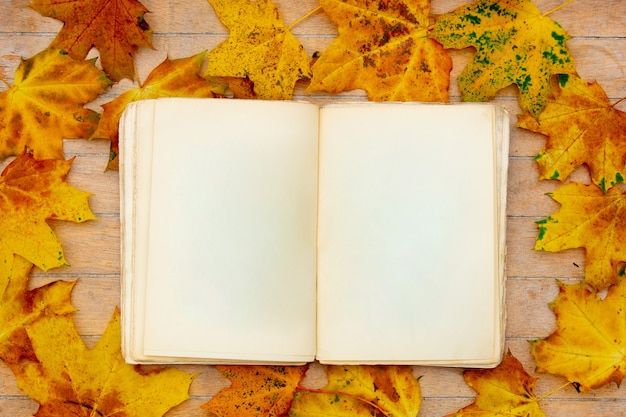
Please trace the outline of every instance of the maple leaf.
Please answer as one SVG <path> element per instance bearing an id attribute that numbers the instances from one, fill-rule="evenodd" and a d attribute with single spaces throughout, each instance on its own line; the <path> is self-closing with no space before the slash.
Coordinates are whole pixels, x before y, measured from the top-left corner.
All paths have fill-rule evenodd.
<path id="1" fill-rule="evenodd" d="M 538 401 L 533 392 L 537 379 L 529 375 L 524 369 L 521 363 L 508 351 L 500 365 L 492 369 L 473 369 L 464 371 L 463 375 L 466 382 L 477 394 L 474 402 L 450 416 L 456 417 L 480 415 L 485 416 L 512 416 L 545 417 L 545 413 L 541 410 Z"/>
<path id="2" fill-rule="evenodd" d="M 309 58 L 301 44 L 284 24 L 278 8 L 269 0 L 233 0 L 229 1 L 215 0 L 208 0 L 222 23 L 230 30 L 229 38 L 210 51 L 205 76 L 232 77 L 249 78 L 254 84 L 254 90 L 260 99 L 291 99 L 297 79 L 310 79 L 310 69 Z"/>
<path id="3" fill-rule="evenodd" d="M 432 35 L 447 48 L 460 49 L 474 45 L 476 52 L 472 61 L 464 68 L 458 79 L 463 99 L 467 101 L 484 101 L 494 96 L 501 89 L 513 83 L 518 86 L 520 93 L 520 104 L 523 109 L 537 115 L 548 100 L 550 89 L 550 79 L 552 74 L 575 74 L 576 70 L 566 42 L 571 36 L 556 22 L 542 14 L 531 0 L 482 0 L 472 5 L 462 6 L 450 13 L 444 14 L 437 19 Z"/>
<path id="4" fill-rule="evenodd" d="M 323 389 L 319 390 L 307 389 L 297 392 L 289 413 L 290 417 L 311 417 L 324 415 L 345 416 L 414 416 L 418 414 L 421 402 L 421 393 L 418 380 L 413 376 L 411 367 L 406 366 L 327 366 L 328 385 Z"/>
<path id="5" fill-rule="evenodd" d="M 9 265 L 9 275 L 0 277 L 0 359 L 9 364 L 16 364 L 21 357 L 35 360 L 30 341 L 26 333 L 25 326 L 44 316 L 56 314 L 60 315 L 72 313 L 76 310 L 70 303 L 70 295 L 76 281 L 72 282 L 56 281 L 41 287 L 31 290 L 27 290 L 29 273 L 32 268 L 32 264 L 17 254 Z"/>
<path id="6" fill-rule="evenodd" d="M 596 83 L 589 83 L 579 77 L 563 75 L 558 77 L 559 83 L 553 90 L 553 96 L 536 119 L 529 112 L 518 116 L 518 126 L 548 136 L 548 140 L 545 149 L 535 158 L 539 166 L 542 179 L 553 179 L 564 180 L 580 165 L 585 164 L 590 168 L 592 181 L 604 191 L 615 184 L 624 181 L 624 167 L 626 163 L 626 113 L 619 111 L 612 105 L 603 89 Z"/>
<path id="7" fill-rule="evenodd" d="M 531 342 L 531 351 L 537 366 L 537 371 L 564 376 L 581 392 L 597 388 L 613 382 L 619 385 L 626 371 L 626 284 L 626 278 L 622 277 L 617 283 L 609 288 L 604 298 L 595 290 L 591 290 L 583 283 L 568 285 L 558 282 L 559 294 L 550 305 L 556 316 L 557 330 L 545 339 Z"/>
<path id="8" fill-rule="evenodd" d="M 227 84 L 215 79 L 204 79 L 198 74 L 206 56 L 206 52 L 202 52 L 194 56 L 173 60 L 166 59 L 151 72 L 143 84 L 136 88 L 129 89 L 111 101 L 103 105 L 103 113 L 98 127 L 91 137 L 96 138 L 105 138 L 111 140 L 111 152 L 108 169 L 118 169 L 119 140 L 118 132 L 120 116 L 128 103 L 135 101 L 165 97 L 197 97 L 202 98 L 220 96 L 224 95 Z"/>
<path id="9" fill-rule="evenodd" d="M 451 58 L 439 43 L 427 37 L 430 0 L 395 0 L 375 2 L 364 0 L 341 1 L 335 0 L 321 0 L 320 4 L 328 15 L 338 26 L 339 35 L 320 56 L 313 66 L 313 78 L 306 92 L 317 92 L 324 91 L 332 93 L 355 89 L 365 89 L 371 101 L 415 101 L 448 102 L 449 73 L 452 67 Z"/>
<path id="10" fill-rule="evenodd" d="M 120 350 L 121 343 L 119 313 L 117 308 L 106 330 L 92 350 L 86 348 L 70 316 L 60 316 L 43 318 L 27 326 L 27 331 L 38 359 L 37 363 L 21 363 L 11 368 L 15 374 L 19 388 L 40 404 L 36 417 L 80 416 L 84 415 L 95 416 L 155 417 L 161 416 L 170 409 L 188 398 L 188 390 L 194 376 L 173 368 L 145 371 L 140 368 L 125 363 Z"/>
<path id="11" fill-rule="evenodd" d="M 56 238 L 54 233 L 46 222 L 47 218 L 79 222 L 95 219 L 88 205 L 89 193 L 75 189 L 64 181 L 73 161 L 47 160 L 39 161 L 26 151 L 7 166 L 0 176 L 0 252 L 0 279 L 6 279 L 8 269 L 13 261 L 14 254 L 19 254 L 45 271 L 51 268 L 67 265 L 61 245 Z"/>
<path id="12" fill-rule="evenodd" d="M 33 0 L 29 6 L 44 16 L 50 17 L 64 22 L 64 25 L 51 45 L 67 51 L 73 58 L 79 60 L 84 59 L 92 48 L 96 47 L 100 54 L 103 69 L 113 80 L 118 81 L 124 78 L 134 79 L 135 72 L 133 58 L 135 51 L 140 47 L 152 47 L 151 42 L 152 32 L 144 18 L 144 14 L 148 11 L 141 3 L 135 0 L 71 0 L 67 1 L 53 0 Z"/>
<path id="13" fill-rule="evenodd" d="M 21 61 L 14 76 L 14 85 L 0 94 L 0 159 L 13 155 L 19 155 L 26 147 L 30 148 L 37 159 L 46 159 L 50 158 L 63 159 L 62 138 L 88 138 L 95 129 L 99 118 L 97 113 L 82 106 L 95 99 L 111 82 L 94 64 L 95 60 L 85 61 L 76 61 L 64 52 L 53 48 L 48 48 L 29 59 Z"/>
<path id="14" fill-rule="evenodd" d="M 307 366 L 260 366 L 217 366 L 218 370 L 231 381 L 232 385 L 222 390 L 202 407 L 222 417 L 246 417 L 251 416 L 258 417 L 285 416 L 291 405 L 296 388 L 307 370 Z"/>
<path id="15" fill-rule="evenodd" d="M 534 249 L 556 252 L 566 249 L 584 247 L 586 251 L 585 282 L 598 289 L 604 288 L 616 282 L 619 262 L 626 261 L 626 196 L 616 188 L 611 188 L 605 193 L 593 184 L 570 183 L 549 194 L 556 201 L 561 204 L 560 209 L 554 214 L 538 222 L 539 232 Z"/>

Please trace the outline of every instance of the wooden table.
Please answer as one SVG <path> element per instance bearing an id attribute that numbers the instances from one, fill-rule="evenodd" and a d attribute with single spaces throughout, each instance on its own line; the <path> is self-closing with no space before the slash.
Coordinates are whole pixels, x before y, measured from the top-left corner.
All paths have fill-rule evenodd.
<path id="1" fill-rule="evenodd" d="M 558 187 L 557 181 L 538 181 L 538 170 L 533 158 L 543 147 L 546 138 L 514 127 L 519 110 L 516 87 L 508 87 L 495 100 L 507 108 L 512 117 L 508 202 L 508 220 L 507 345 L 530 373 L 534 374 L 534 363 L 529 351 L 528 340 L 545 337 L 555 329 L 554 316 L 547 304 L 557 295 L 556 278 L 568 283 L 578 282 L 584 275 L 584 254 L 582 250 L 571 250 L 560 253 L 545 253 L 532 251 L 537 230 L 534 222 L 554 212 L 559 206 L 544 194 Z M 75 315 L 75 321 L 88 346 L 92 346 L 105 328 L 119 299 L 119 196 L 117 172 L 104 172 L 109 150 L 108 141 L 67 140 L 65 144 L 66 157 L 77 156 L 67 181 L 78 188 L 93 193 L 89 203 L 99 220 L 80 224 L 50 221 L 64 246 L 71 267 L 46 271 L 34 270 L 31 281 L 32 288 L 57 279 L 80 279 L 74 290 L 72 301 L 79 310 Z M 613 101 L 626 96 L 626 0 L 577 0 L 552 15 L 573 37 L 569 42 L 579 73 L 586 80 L 597 80 Z M 213 48 L 228 35 L 206 0 L 143 0 L 150 12 L 146 17 L 154 32 L 154 50 L 141 50 L 136 57 L 140 79 L 145 80 L 151 69 L 166 57 L 183 58 Z M 28 8 L 28 0 L 4 0 L 0 6 L 0 77 L 10 82 L 21 57 L 28 58 L 47 47 L 61 26 L 60 22 L 42 16 Z M 422 375 L 423 404 L 419 416 L 444 416 L 474 401 L 474 392 L 465 383 L 460 369 L 415 367 L 415 375 Z M 580 395 L 570 385 L 547 398 L 541 404 L 548 416 L 611 416 L 626 415 L 626 391 L 613 385 Z M 174 416 L 206 415 L 206 411 L 197 409 L 228 383 L 211 366 L 182 366 L 187 371 L 200 374 L 191 387 L 191 399 L 167 414 Z M 12 373 L 0 363 L 0 416 L 28 416 L 36 411 L 38 405 L 19 391 Z M 294 32 L 309 53 L 323 51 L 336 35 L 336 28 L 323 13 L 318 13 L 294 28 Z M 287 25 L 317 6 L 316 0 L 275 0 Z M 451 101 L 460 101 L 456 78 L 473 52 L 469 50 L 453 51 L 454 66 L 450 91 Z M 540 397 L 565 383 L 564 379 L 546 375 L 534 375 L 540 377 L 535 392 Z M 433 13 L 444 13 L 467 2 L 462 0 L 433 0 Z M 347 98 L 363 100 L 365 96 L 360 90 L 335 96 L 313 97 L 321 102 Z M 95 104 L 104 103 L 132 85 L 125 81 L 114 87 Z M 561 0 L 536 0 L 538 7 L 545 12 L 559 5 Z M 579 181 L 589 181 L 585 169 L 579 169 L 572 177 Z M 299 87 L 296 92 L 297 98 L 311 99 Z"/>

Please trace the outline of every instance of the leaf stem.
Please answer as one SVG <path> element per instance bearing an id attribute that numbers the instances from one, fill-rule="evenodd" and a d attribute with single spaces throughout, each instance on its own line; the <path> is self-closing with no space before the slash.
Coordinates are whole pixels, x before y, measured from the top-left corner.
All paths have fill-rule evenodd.
<path id="1" fill-rule="evenodd" d="M 356 395 L 340 391 L 338 391 L 319 389 L 308 388 L 301 386 L 297 386 L 296 389 L 299 390 L 314 393 L 332 394 L 337 395 L 342 395 L 350 397 L 369 405 L 385 416 L 391 417 L 389 413 L 378 405 L 374 403 Z"/>
<path id="2" fill-rule="evenodd" d="M 567 386 L 571 384 L 569 381 L 567 382 L 553 390 L 539 398 L 536 399 L 537 404 L 538 403 L 542 401 L 546 398 L 563 389 Z"/>
<path id="3" fill-rule="evenodd" d="M 626 97 L 623 97 L 611 105 L 611 107 L 615 108 L 618 104 L 625 100 L 626 100 Z"/>
<path id="4" fill-rule="evenodd" d="M 561 9 L 574 2 L 576 0 L 567 0 L 567 1 L 556 7 L 543 14 L 544 17 L 549 15 Z"/>
<path id="5" fill-rule="evenodd" d="M 292 28 L 311 16 L 321 10 L 322 10 L 322 6 L 317 6 L 317 7 L 310 11 L 306 14 L 295 21 L 287 28 L 290 32 Z"/>

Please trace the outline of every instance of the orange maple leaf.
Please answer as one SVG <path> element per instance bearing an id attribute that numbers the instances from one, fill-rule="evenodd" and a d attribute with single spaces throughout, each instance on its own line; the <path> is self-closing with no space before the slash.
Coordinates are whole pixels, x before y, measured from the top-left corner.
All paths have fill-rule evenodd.
<path id="1" fill-rule="evenodd" d="M 92 138 L 105 138 L 111 140 L 111 152 L 108 169 L 118 169 L 119 137 L 118 127 L 121 115 L 127 104 L 134 101 L 167 97 L 208 97 L 223 96 L 227 84 L 215 79 L 204 79 L 198 73 L 205 60 L 206 51 L 194 56 L 173 60 L 166 59 L 154 69 L 140 86 L 126 91 L 111 101 L 103 105 L 103 113 L 97 130 L 92 134 Z"/>
<path id="2" fill-rule="evenodd" d="M 227 2 L 214 0 L 209 0 L 221 22 L 230 30 L 229 38 L 210 51 L 205 76 L 249 78 L 254 84 L 254 90 L 260 99 L 291 99 L 297 80 L 310 78 L 310 60 L 301 44 L 285 25 L 278 9 L 270 0 L 232 0 Z"/>
<path id="3" fill-rule="evenodd" d="M 605 298 L 583 283 L 568 285 L 559 282 L 559 294 L 550 305 L 556 316 L 558 329 L 545 339 L 532 342 L 532 353 L 537 365 L 537 371 L 563 376 L 581 392 L 601 387 L 612 382 L 619 385 L 623 379 L 626 371 L 626 327 L 624 327 L 626 310 L 626 280 L 623 276 L 618 283 L 608 288 Z"/>
<path id="4" fill-rule="evenodd" d="M 417 416 L 421 403 L 421 393 L 418 379 L 414 378 L 411 366 L 355 366 L 327 366 L 328 385 L 320 390 L 301 388 L 297 393 L 289 413 L 289 417 L 306 417 L 327 415 L 338 416 L 358 416 L 362 417 L 379 416 Z"/>
<path id="5" fill-rule="evenodd" d="M 539 232 L 534 249 L 556 252 L 566 249 L 584 247 L 586 251 L 585 262 L 585 282 L 598 289 L 604 288 L 616 282 L 619 262 L 626 261 L 626 196 L 614 186 L 605 193 L 594 184 L 586 185 L 578 183 L 570 183 L 549 194 L 556 201 L 561 204 L 560 209 L 554 214 L 538 222 Z"/>
<path id="6" fill-rule="evenodd" d="M 452 67 L 451 58 L 441 45 L 432 39 L 427 38 L 430 4 L 430 0 L 392 0 L 376 2 L 364 0 L 343 1 L 333 0 L 321 0 L 320 4 L 328 15 L 338 26 L 339 35 L 320 56 L 313 66 L 313 77 L 307 91 L 336 93 L 354 89 L 365 89 L 371 101 L 415 101 L 448 102 L 449 73 Z"/>
<path id="7" fill-rule="evenodd" d="M 119 319 L 119 311 L 116 310 L 107 328 L 93 349 L 86 348 L 70 316 L 45 317 L 26 326 L 38 363 L 25 362 L 12 366 L 20 389 L 40 404 L 36 417 L 92 416 L 160 417 L 170 409 L 188 398 L 188 390 L 194 376 L 173 368 L 160 370 L 144 371 L 132 365 L 126 364 L 120 350 L 121 342 Z"/>
<path id="8" fill-rule="evenodd" d="M 492 369 L 464 370 L 464 378 L 467 384 L 475 390 L 477 394 L 474 402 L 456 413 L 450 414 L 450 417 L 468 417 L 477 415 L 486 416 L 512 416 L 545 417 L 545 413 L 541 409 L 533 391 L 537 380 L 526 372 L 521 363 L 508 351 L 501 364 Z"/>
<path id="9" fill-rule="evenodd" d="M 0 159 L 13 155 L 20 155 L 26 147 L 30 148 L 37 159 L 46 159 L 50 158 L 63 159 L 62 139 L 67 138 L 88 138 L 96 128 L 100 116 L 95 112 L 82 106 L 93 100 L 109 86 L 111 82 L 94 64 L 95 60 L 85 61 L 76 61 L 61 50 L 49 48 L 29 59 L 21 61 L 14 76 L 14 85 L 0 94 Z"/>
<path id="10" fill-rule="evenodd" d="M 133 55 L 139 47 L 152 47 L 151 42 L 152 32 L 144 18 L 144 14 L 148 11 L 141 3 L 135 0 L 72 0 L 68 1 L 50 0 L 33 0 L 29 6 L 44 16 L 50 17 L 64 22 L 64 25 L 51 45 L 67 51 L 73 58 L 79 60 L 83 60 L 94 46 L 100 53 L 103 69 L 113 80 L 118 81 L 124 78 L 134 79 L 135 72 L 133 60 Z"/>
<path id="11" fill-rule="evenodd" d="M 88 205 L 89 193 L 75 189 L 64 181 L 73 161 L 48 160 L 38 161 L 29 153 L 25 152 L 7 166 L 0 176 L 0 251 L 0 280 L 8 276 L 7 268 L 12 264 L 14 254 L 19 254 L 45 271 L 51 268 L 67 265 L 61 245 L 56 238 L 54 233 L 46 222 L 47 218 L 79 222 L 95 219 Z"/>
<path id="12" fill-rule="evenodd" d="M 553 95 L 544 109 L 536 118 L 527 112 L 518 117 L 518 126 L 548 136 L 548 140 L 545 149 L 535 158 L 539 165 L 542 179 L 553 179 L 564 180 L 580 165 L 585 164 L 590 168 L 592 181 L 605 191 L 613 185 L 624 181 L 624 169 L 626 162 L 626 113 L 618 110 L 612 105 L 603 89 L 596 83 L 589 83 L 577 76 L 558 76 L 559 85 L 553 89 Z"/>
<path id="13" fill-rule="evenodd" d="M 556 22 L 541 13 L 531 0 L 479 0 L 475 4 L 462 6 L 451 12 L 438 17 L 432 35 L 447 48 L 461 49 L 471 46 L 477 48 L 473 59 L 463 70 L 458 79 L 463 99 L 467 101 L 483 101 L 492 97 L 500 90 L 513 83 L 518 86 L 520 93 L 520 104 L 523 109 L 537 115 L 547 102 L 550 89 L 550 79 L 552 74 L 575 74 L 576 70 L 566 42 L 571 36 Z"/>
<path id="14" fill-rule="evenodd" d="M 9 364 L 16 364 L 22 357 L 31 360 L 36 360 L 30 341 L 26 333 L 25 326 L 44 316 L 69 314 L 75 311 L 70 301 L 70 295 L 76 281 L 72 282 L 56 281 L 41 287 L 28 291 L 28 279 L 32 264 L 17 254 L 9 265 L 9 277 L 0 276 L 0 359 Z"/>
<path id="15" fill-rule="evenodd" d="M 222 417 L 278 417 L 286 415 L 292 403 L 295 390 L 307 370 L 307 366 L 265 366 L 261 365 L 253 366 L 227 366 L 223 365 L 216 368 L 231 381 L 232 385 L 222 390 L 202 407 Z"/>

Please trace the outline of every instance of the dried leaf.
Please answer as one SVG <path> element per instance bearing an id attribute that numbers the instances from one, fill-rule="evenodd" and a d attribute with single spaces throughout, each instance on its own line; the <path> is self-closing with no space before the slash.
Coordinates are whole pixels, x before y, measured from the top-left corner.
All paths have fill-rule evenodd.
<path id="1" fill-rule="evenodd" d="M 62 51 L 49 47 L 28 60 L 22 60 L 14 76 L 14 85 L 0 94 L 0 159 L 13 155 L 20 155 L 27 146 L 38 159 L 63 159 L 62 138 L 88 138 L 96 128 L 100 116 L 95 112 L 82 106 L 95 99 L 110 83 L 102 71 L 96 68 L 93 61 L 76 61 Z"/>
<path id="2" fill-rule="evenodd" d="M 118 165 L 119 142 L 118 129 L 119 121 L 122 113 L 128 103 L 135 101 L 165 97 L 195 97 L 202 98 L 220 96 L 224 95 L 227 84 L 214 79 L 204 79 L 198 74 L 206 56 L 206 51 L 191 57 L 172 60 L 166 59 L 151 72 L 143 84 L 138 87 L 126 91 L 111 101 L 103 105 L 104 110 L 97 130 L 93 133 L 92 138 L 105 138 L 111 140 L 111 154 L 108 169 L 117 169 Z"/>
<path id="3" fill-rule="evenodd" d="M 430 0 L 392 0 L 376 2 L 365 0 L 340 1 L 336 0 L 321 0 L 320 4 L 328 15 L 338 26 L 339 35 L 323 53 L 313 66 L 313 77 L 307 91 L 312 92 L 326 91 L 332 93 L 356 89 L 365 89 L 371 101 L 415 101 L 448 102 L 449 73 L 452 67 L 451 58 L 439 43 L 427 37 L 428 19 Z"/>
<path id="4" fill-rule="evenodd" d="M 573 183 L 561 187 L 549 195 L 562 207 L 554 214 L 538 222 L 539 232 L 534 249 L 556 252 L 566 249 L 584 247 L 586 251 L 585 272 L 586 283 L 598 289 L 605 288 L 616 282 L 619 262 L 626 261 L 626 197 L 616 188 L 612 188 L 606 193 L 593 184 L 588 185 Z"/>
<path id="5" fill-rule="evenodd" d="M 626 321 L 624 316 L 626 312 L 626 278 L 620 278 L 616 285 L 610 286 L 604 299 L 594 290 L 590 290 L 584 283 L 568 285 L 559 282 L 559 294 L 550 305 L 556 316 L 558 329 L 545 339 L 532 342 L 532 353 L 537 365 L 537 371 L 563 376 L 576 386 L 580 392 L 601 387 L 614 381 L 618 386 L 623 379 L 626 371 Z"/>
<path id="6" fill-rule="evenodd" d="M 291 99 L 297 80 L 311 78 L 309 58 L 301 44 L 284 24 L 278 8 L 269 0 L 209 0 L 220 20 L 230 31 L 229 38 L 210 52 L 205 76 L 249 78 L 254 84 L 254 90 L 260 99 Z"/>
<path id="7" fill-rule="evenodd" d="M 579 77 L 563 75 L 558 77 L 559 85 L 543 111 L 535 119 L 529 112 L 518 116 L 518 126 L 548 136 L 546 147 L 536 158 L 541 174 L 541 179 L 552 179 L 565 180 L 579 165 L 586 164 L 591 172 L 592 181 L 605 191 L 613 185 L 624 181 L 624 169 L 626 162 L 626 114 L 613 107 L 603 89 L 596 83 L 589 83 Z"/>
<path id="8" fill-rule="evenodd" d="M 74 0 L 70 1 L 50 0 L 32 0 L 30 6 L 44 16 L 50 17 L 65 22 L 63 27 L 51 45 L 67 51 L 73 58 L 79 60 L 84 59 L 92 48 L 96 47 L 100 53 L 103 70 L 114 80 L 118 81 L 124 78 L 134 79 L 135 72 L 133 58 L 134 54 L 139 47 L 152 47 L 151 42 L 152 32 L 144 18 L 147 9 L 139 2 L 135 0 Z"/>
<path id="9" fill-rule="evenodd" d="M 218 370 L 231 381 L 231 386 L 222 390 L 202 407 L 221 417 L 278 417 L 286 415 L 291 405 L 296 388 L 307 370 L 306 366 L 234 366 L 217 366 Z"/>
<path id="10" fill-rule="evenodd" d="M 473 59 L 463 70 L 458 79 L 462 92 L 463 99 L 467 101 L 484 101 L 494 96 L 500 90 L 514 83 L 519 87 L 521 108 L 537 115 L 547 102 L 551 89 L 550 78 L 552 74 L 576 74 L 576 69 L 565 41 L 571 37 L 558 23 L 543 15 L 531 0 L 482 0 L 471 5 L 461 6 L 454 11 L 443 15 L 438 18 L 432 35 L 447 48 L 459 49 L 471 46 L 477 48 Z"/>
<path id="11" fill-rule="evenodd" d="M 45 271 L 51 268 L 67 265 L 61 245 L 56 238 L 54 233 L 46 222 L 47 219 L 54 219 L 81 222 L 95 218 L 88 206 L 88 198 L 90 194 L 76 189 L 64 181 L 73 161 L 45 160 L 37 160 L 30 154 L 25 152 L 7 166 L 0 176 L 0 252 L 0 278 L 3 279 L 8 276 L 8 269 L 12 263 L 14 254 L 19 254 Z"/>
<path id="12" fill-rule="evenodd" d="M 41 405 L 35 417 L 95 416 L 160 417 L 170 409 L 188 398 L 188 392 L 193 376 L 173 368 L 145 371 L 125 363 L 120 350 L 121 340 L 120 336 L 119 311 L 116 310 L 107 329 L 93 349 L 87 350 L 69 315 L 41 319 L 26 327 L 39 363 L 23 363 L 12 368 L 16 376 L 19 388 Z"/>
<path id="13" fill-rule="evenodd" d="M 75 311 L 70 301 L 70 295 L 76 281 L 72 282 L 57 281 L 32 290 L 27 290 L 29 274 L 33 265 L 20 256 L 15 256 L 9 266 L 9 275 L 0 278 L 0 359 L 9 364 L 16 364 L 20 358 L 35 359 L 30 341 L 24 327 L 44 316 L 69 314 Z"/>
<path id="14" fill-rule="evenodd" d="M 528 374 L 523 368 L 521 363 L 508 351 L 501 364 L 495 368 L 487 369 L 465 370 L 464 375 L 465 382 L 477 392 L 474 403 L 462 409 L 457 413 L 453 414 L 454 417 L 471 416 L 479 415 L 486 417 L 514 416 L 537 417 L 545 417 L 545 413 L 541 410 L 538 401 L 533 392 L 537 379 Z"/>
<path id="15" fill-rule="evenodd" d="M 289 414 L 292 417 L 312 417 L 325 415 L 340 416 L 399 416 L 416 416 L 419 412 L 421 401 L 421 393 L 418 380 L 413 376 L 411 367 L 407 366 L 329 366 L 327 370 L 329 382 L 323 390 L 306 390 L 297 392 Z"/>

